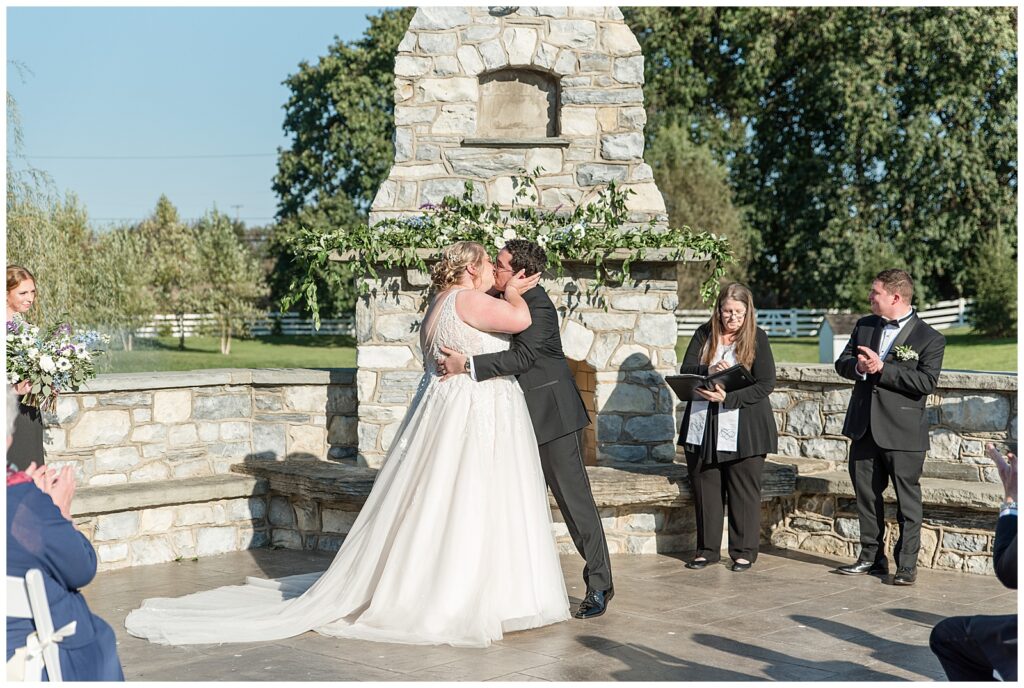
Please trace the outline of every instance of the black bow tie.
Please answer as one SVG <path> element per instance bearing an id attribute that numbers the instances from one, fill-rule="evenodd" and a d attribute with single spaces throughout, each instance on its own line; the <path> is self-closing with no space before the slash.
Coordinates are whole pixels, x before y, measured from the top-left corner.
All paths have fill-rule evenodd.
<path id="1" fill-rule="evenodd" d="M 893 326 L 898 327 L 904 322 L 910 319 L 913 314 L 913 310 L 911 313 L 904 317 L 899 319 L 882 319 L 883 327 Z"/>

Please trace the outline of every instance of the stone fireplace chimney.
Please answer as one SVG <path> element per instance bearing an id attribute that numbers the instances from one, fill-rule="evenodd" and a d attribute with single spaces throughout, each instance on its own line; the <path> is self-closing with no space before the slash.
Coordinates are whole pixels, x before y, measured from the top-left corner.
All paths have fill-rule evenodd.
<path id="1" fill-rule="evenodd" d="M 369 221 L 422 214 L 424 204 L 439 204 L 446 195 L 460 195 L 469 181 L 476 202 L 511 207 L 514 196 L 513 177 L 537 169 L 538 207 L 550 211 L 584 204 L 612 181 L 635 192 L 627 202 L 630 223 L 667 223 L 664 201 L 643 158 L 645 113 L 643 98 L 644 63 L 638 43 L 618 9 L 598 7 L 420 7 L 398 48 L 395 64 L 395 163 L 372 203 Z M 587 463 L 669 463 L 675 458 L 676 403 L 662 376 L 676 372 L 676 262 L 667 258 L 669 251 L 651 250 L 644 261 L 633 263 L 631 282 L 605 288 L 606 307 L 584 297 L 594 265 L 566 264 L 565 275 L 541 281 L 559 310 L 564 348 L 594 422 L 585 435 Z M 366 278 L 371 292 L 357 302 L 359 462 L 378 467 L 389 449 L 423 371 L 417 336 L 430 279 L 419 270 L 379 267 L 379 279 Z"/>

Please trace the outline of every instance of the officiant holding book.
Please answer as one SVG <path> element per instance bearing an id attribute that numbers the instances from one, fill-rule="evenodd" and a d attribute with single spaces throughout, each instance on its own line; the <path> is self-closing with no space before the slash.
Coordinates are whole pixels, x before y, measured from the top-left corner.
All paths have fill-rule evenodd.
<path id="1" fill-rule="evenodd" d="M 777 451 L 778 437 L 769 398 L 776 381 L 775 363 L 766 333 L 756 325 L 756 316 L 751 291 L 742 284 L 732 283 L 721 290 L 711 319 L 697 330 L 690 342 L 679 373 L 707 376 L 739 364 L 749 370 L 754 384 L 729 392 L 717 384 L 713 390 L 697 389 L 698 400 L 688 402 L 678 443 L 684 447 L 696 511 L 697 552 L 686 568 L 699 570 L 719 561 L 725 508 L 728 503 L 729 554 L 733 561 L 731 571 L 749 570 L 759 554 L 761 483 L 766 454 Z"/>

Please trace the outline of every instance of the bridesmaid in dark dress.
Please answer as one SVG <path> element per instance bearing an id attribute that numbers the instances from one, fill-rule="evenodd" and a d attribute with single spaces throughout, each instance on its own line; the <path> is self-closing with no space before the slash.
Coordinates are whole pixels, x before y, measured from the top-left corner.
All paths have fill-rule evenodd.
<path id="1" fill-rule="evenodd" d="M 23 471 L 33 460 L 38 466 L 44 463 L 43 437 L 44 431 L 41 414 L 38 408 L 27 406 L 20 403 L 21 397 L 29 391 L 29 381 L 23 381 L 13 386 L 15 393 L 19 395 L 19 411 L 15 421 L 15 439 L 7 452 L 7 461 Z M 24 267 L 9 265 L 7 269 L 7 321 L 10 322 L 15 313 L 23 315 L 34 305 L 36 293 L 34 276 Z"/>

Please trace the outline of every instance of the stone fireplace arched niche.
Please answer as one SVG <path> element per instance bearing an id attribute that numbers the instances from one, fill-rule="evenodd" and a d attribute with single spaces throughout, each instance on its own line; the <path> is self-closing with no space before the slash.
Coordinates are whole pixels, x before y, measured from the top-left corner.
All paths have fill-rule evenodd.
<path id="1" fill-rule="evenodd" d="M 463 139 L 463 146 L 480 145 L 510 146 L 567 145 L 567 141 L 558 138 L 559 80 L 555 75 L 534 69 L 511 67 L 479 75 L 479 96 L 477 137 Z"/>

